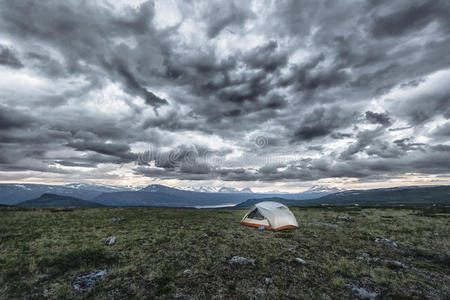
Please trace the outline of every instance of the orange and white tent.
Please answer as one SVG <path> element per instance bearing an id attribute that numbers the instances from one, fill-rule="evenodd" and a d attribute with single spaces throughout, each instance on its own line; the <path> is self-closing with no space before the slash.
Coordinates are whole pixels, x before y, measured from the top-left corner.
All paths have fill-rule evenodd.
<path id="1" fill-rule="evenodd" d="M 241 222 L 242 225 L 258 227 L 264 226 L 268 230 L 278 231 L 278 230 L 298 228 L 298 224 L 296 219 L 292 212 L 284 205 L 276 202 L 270 201 L 264 201 L 256 204 L 246 213 Z"/>

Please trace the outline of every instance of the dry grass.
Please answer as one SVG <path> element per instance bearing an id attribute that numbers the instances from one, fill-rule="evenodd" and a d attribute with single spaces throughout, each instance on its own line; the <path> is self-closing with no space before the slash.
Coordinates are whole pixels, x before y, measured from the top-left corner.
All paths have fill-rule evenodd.
<path id="1" fill-rule="evenodd" d="M 283 298 L 308 299 L 312 298 L 331 299 L 352 297 L 344 284 L 351 283 L 379 293 L 382 298 L 417 298 L 448 299 L 450 295 L 449 248 L 450 208 L 425 209 L 293 208 L 301 229 L 277 232 L 260 231 L 238 224 L 244 211 L 234 210 L 196 210 L 149 208 L 108 208 L 61 210 L 57 209 L 34 209 L 0 208 L 0 298 L 73 298 L 82 297 L 100 299 L 123 298 L 235 298 L 278 299 Z M 112 270 L 103 281 L 86 295 L 73 295 L 69 286 L 76 276 L 102 267 L 108 267 Z M 356 258 L 367 252 L 373 257 L 404 262 L 409 268 L 401 269 L 379 263 L 368 263 Z M 334 218 L 339 215 L 348 215 L 355 219 L 355 223 L 338 222 L 339 229 L 309 225 L 312 220 L 335 223 Z M 255 265 L 231 266 L 225 259 L 235 255 L 256 259 Z M 397 240 L 399 247 L 395 248 L 373 242 L 377 236 Z M 109 248 L 103 244 L 109 234 L 117 237 L 117 243 Z M 305 259 L 308 263 L 305 267 L 292 261 L 297 257 Z M 107 220 L 116 217 L 126 218 L 124 222 L 112 223 Z M 266 277 L 273 278 L 273 284 L 267 285 L 263 282 Z M 192 274 L 186 277 L 182 274 L 185 269 L 192 269 Z M 359 215 L 361 209 L 367 216 Z"/>

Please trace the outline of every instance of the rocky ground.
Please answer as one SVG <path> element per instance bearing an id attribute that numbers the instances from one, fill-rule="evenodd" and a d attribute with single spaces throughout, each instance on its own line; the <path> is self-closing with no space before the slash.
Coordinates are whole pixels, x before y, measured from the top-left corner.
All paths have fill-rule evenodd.
<path id="1" fill-rule="evenodd" d="M 300 224 L 300 229 L 276 232 L 262 231 L 238 224 L 245 211 L 228 209 L 211 210 L 139 208 L 47 209 L 0 208 L 0 298 L 90 298 L 94 299 L 129 298 L 195 299 L 216 298 L 261 299 L 331 299 L 359 297 L 369 299 L 450 299 L 450 208 L 331 208 L 292 208 Z"/>

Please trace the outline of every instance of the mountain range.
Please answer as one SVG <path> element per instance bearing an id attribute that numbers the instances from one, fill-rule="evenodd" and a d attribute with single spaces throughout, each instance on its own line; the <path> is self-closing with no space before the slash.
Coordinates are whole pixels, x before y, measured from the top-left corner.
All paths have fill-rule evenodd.
<path id="1" fill-rule="evenodd" d="M 288 198 L 297 200 L 317 198 L 329 194 L 331 190 L 325 190 L 321 191 L 317 189 L 300 193 L 293 193 L 289 194 L 281 193 L 255 193 L 249 188 L 245 188 L 241 190 L 227 187 L 216 188 L 215 192 L 209 191 L 204 187 L 199 189 L 199 191 L 183 190 L 162 185 L 154 184 L 139 189 L 128 187 L 121 187 L 105 185 L 99 185 L 80 183 L 72 183 L 64 185 L 22 184 L 0 184 L 0 204 L 15 205 L 26 200 L 35 199 L 46 193 L 77 198 L 83 200 L 87 200 L 101 203 L 106 205 L 123 206 L 144 206 L 148 205 L 153 206 L 207 206 L 230 205 L 236 204 L 251 198 L 263 198 L 284 196 Z"/>
<path id="2" fill-rule="evenodd" d="M 450 201 L 450 186 L 429 187 L 417 186 L 401 187 L 367 190 L 354 190 L 348 191 L 320 186 L 314 186 L 310 189 L 301 193 L 255 193 L 248 189 L 241 190 L 225 188 L 220 188 L 215 192 L 203 192 L 178 189 L 162 185 L 154 184 L 138 189 L 127 187 L 119 187 L 103 185 L 79 184 L 55 185 L 23 184 L 0 184 L 0 204 L 11 205 L 40 206 L 48 206 L 47 202 L 57 206 L 96 206 L 91 203 L 107 206 L 147 206 L 170 207 L 195 207 L 199 208 L 233 206 L 237 208 L 246 208 L 257 202 L 272 199 L 290 206 L 311 206 L 328 204 L 333 205 L 426 205 L 430 204 L 443 205 L 448 205 Z M 77 202 L 77 200 L 90 202 Z"/>

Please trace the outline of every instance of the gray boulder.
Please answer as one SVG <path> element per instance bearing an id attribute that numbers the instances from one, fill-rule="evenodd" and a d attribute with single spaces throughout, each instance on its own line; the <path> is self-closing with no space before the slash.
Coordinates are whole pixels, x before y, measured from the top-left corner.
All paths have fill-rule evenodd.
<path id="1" fill-rule="evenodd" d="M 346 284 L 345 286 L 356 296 L 362 299 L 368 299 L 375 300 L 379 293 L 367 291 L 366 289 L 355 286 L 357 285 L 351 284 Z"/>
<path id="2" fill-rule="evenodd" d="M 380 243 L 390 246 L 394 247 L 398 247 L 398 244 L 394 241 L 389 239 L 383 238 L 376 238 L 375 241 L 376 243 Z"/>
<path id="3" fill-rule="evenodd" d="M 394 260 L 384 260 L 381 262 L 391 268 L 407 268 L 407 265 L 402 262 Z"/>
<path id="4" fill-rule="evenodd" d="M 363 261 L 368 264 L 373 263 L 377 263 L 379 260 L 379 258 L 369 256 L 371 255 L 367 253 L 362 253 L 362 255 L 356 258 Z"/>
<path id="5" fill-rule="evenodd" d="M 82 293 L 90 291 L 95 285 L 98 282 L 104 279 L 104 278 L 109 271 L 108 269 L 103 269 L 101 270 L 96 270 L 88 274 L 79 276 L 76 277 L 71 286 L 73 292 Z"/>
<path id="6" fill-rule="evenodd" d="M 105 245 L 110 246 L 111 246 L 116 242 L 116 238 L 115 236 L 112 236 L 108 237 L 105 241 Z"/>
<path id="7" fill-rule="evenodd" d="M 255 260 L 239 256 L 234 256 L 226 261 L 230 262 L 228 263 L 235 264 L 242 264 L 240 265 L 246 264 L 250 264 L 254 265 L 255 264 Z"/>
<path id="8" fill-rule="evenodd" d="M 338 221 L 351 222 L 355 222 L 355 220 L 353 218 L 346 216 L 338 216 L 335 218 L 337 222 Z"/>
<path id="9" fill-rule="evenodd" d="M 304 259 L 300 258 L 299 259 L 298 257 L 294 259 L 295 262 L 300 264 L 302 265 L 306 265 L 307 263 Z"/>

